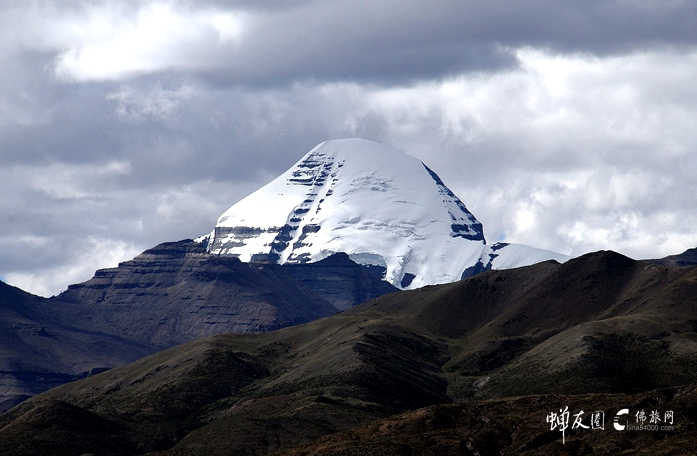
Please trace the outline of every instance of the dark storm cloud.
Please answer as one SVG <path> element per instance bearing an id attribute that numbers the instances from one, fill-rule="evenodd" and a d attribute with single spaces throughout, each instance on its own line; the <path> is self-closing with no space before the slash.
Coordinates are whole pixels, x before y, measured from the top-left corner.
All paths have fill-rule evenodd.
<path id="1" fill-rule="evenodd" d="M 286 84 L 295 80 L 312 79 L 320 81 L 349 80 L 386 84 L 445 77 L 463 72 L 489 71 L 511 67 L 517 62 L 507 49 L 523 46 L 543 47 L 555 52 L 577 52 L 601 55 L 628 52 L 648 46 L 683 45 L 694 43 L 697 36 L 697 5 L 691 2 L 619 2 L 597 1 L 590 2 L 506 1 L 478 2 L 388 2 L 343 2 L 339 5 L 326 2 L 303 3 L 296 7 L 262 13 L 251 20 L 237 47 L 221 54 L 221 67 L 209 71 L 209 76 L 220 83 L 265 84 Z"/>
<path id="2" fill-rule="evenodd" d="M 486 71 L 510 67 L 516 61 L 506 48 L 525 46 L 543 47 L 556 52 L 578 52 L 604 55 L 654 46 L 691 44 L 697 37 L 697 6 L 692 2 L 645 2 L 599 1 L 555 2 L 543 1 L 500 1 L 384 2 L 314 2 L 270 12 L 265 11 L 252 19 L 237 48 L 229 50 L 227 65 L 222 65 L 219 77 L 231 82 L 281 84 L 300 79 L 370 81 L 376 83 L 390 83 L 442 77 L 467 71 Z"/>
<path id="3" fill-rule="evenodd" d="M 160 33 L 171 34 L 171 38 L 144 33 L 140 44 L 147 48 L 150 40 L 169 44 L 165 55 L 143 54 L 152 58 L 140 71 L 152 72 L 180 71 L 197 75 L 217 85 L 283 86 L 298 81 L 357 81 L 365 83 L 388 84 L 446 77 L 464 72 L 488 71 L 509 68 L 517 63 L 509 49 L 532 46 L 562 53 L 575 52 L 603 55 L 628 52 L 652 46 L 682 46 L 694 43 L 697 37 L 697 6 L 692 2 L 577 1 L 573 2 L 525 1 L 485 2 L 466 1 L 416 2 L 393 1 L 369 2 L 299 2 L 250 7 L 248 3 L 215 2 L 198 5 L 171 3 L 165 10 L 169 18 L 183 17 L 211 8 L 229 22 L 182 22 L 188 29 L 179 36 L 164 25 Z M 86 80 L 130 77 L 131 72 L 116 73 L 90 68 L 88 42 L 81 37 L 66 43 L 76 54 L 66 61 L 57 60 L 58 69 L 66 76 Z M 131 28 L 146 27 L 155 16 L 148 7 L 115 10 Z M 118 43 L 93 43 L 95 52 L 113 52 Z"/>
<path id="4" fill-rule="evenodd" d="M 225 68 L 232 79 L 252 84 L 261 81 L 285 81 L 306 78 L 322 80 L 355 80 L 389 83 L 443 77 L 467 71 L 487 71 L 509 67 L 516 61 L 505 49 L 526 46 L 544 47 L 555 52 L 578 52 L 602 55 L 630 51 L 650 46 L 693 44 L 697 37 L 697 5 L 691 2 L 588 2 L 508 1 L 474 2 L 453 1 L 449 2 L 344 2 L 341 7 L 329 7 L 327 3 L 305 5 L 281 14 L 261 18 L 249 31 L 249 39 L 243 37 L 239 49 L 231 53 L 231 65 Z"/>

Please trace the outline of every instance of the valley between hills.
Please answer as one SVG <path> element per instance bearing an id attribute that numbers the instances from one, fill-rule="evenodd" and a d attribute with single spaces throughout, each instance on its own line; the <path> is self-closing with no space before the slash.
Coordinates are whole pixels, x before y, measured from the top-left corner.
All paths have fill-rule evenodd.
<path id="1" fill-rule="evenodd" d="M 262 333 L 214 335 L 167 348 L 133 362 L 38 394 L 0 416 L 0 454 L 204 455 L 257 454 L 318 455 L 493 454 L 690 454 L 697 442 L 697 267 L 675 267 L 633 260 L 605 250 L 560 263 L 549 261 L 514 269 L 485 272 L 456 282 L 385 294 L 357 306 L 311 322 Z M 654 411 L 672 418 L 671 429 L 635 431 L 614 429 L 618 410 L 628 408 L 627 425 Z M 550 424 L 549 417 L 567 406 L 572 416 L 564 433 Z M 591 429 L 590 413 L 602 410 L 604 429 Z M 584 426 L 572 429 L 577 412 L 585 410 Z"/>

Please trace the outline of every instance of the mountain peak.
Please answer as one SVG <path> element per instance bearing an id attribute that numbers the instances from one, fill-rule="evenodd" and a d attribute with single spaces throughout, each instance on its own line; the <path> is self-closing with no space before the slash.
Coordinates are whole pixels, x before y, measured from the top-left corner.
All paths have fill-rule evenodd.
<path id="1" fill-rule="evenodd" d="M 458 280 L 466 269 L 479 262 L 486 244 L 482 225 L 433 170 L 417 159 L 375 142 L 354 138 L 323 142 L 315 147 L 282 175 L 237 203 L 222 214 L 210 238 L 208 247 L 211 254 L 231 255 L 248 262 L 297 263 L 317 261 L 341 251 L 358 263 L 382 266 L 385 270 L 385 280 L 400 288 L 415 288 L 425 285 Z"/>

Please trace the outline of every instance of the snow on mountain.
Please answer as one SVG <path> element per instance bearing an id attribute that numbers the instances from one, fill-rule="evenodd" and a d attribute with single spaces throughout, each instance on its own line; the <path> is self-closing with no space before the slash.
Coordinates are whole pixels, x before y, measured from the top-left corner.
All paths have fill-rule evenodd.
<path id="1" fill-rule="evenodd" d="M 222 214 L 208 240 L 208 249 L 213 254 L 235 256 L 246 262 L 300 263 L 317 261 L 341 251 L 358 263 L 385 267 L 385 280 L 400 288 L 410 289 L 432 284 L 451 282 L 481 270 L 521 266 L 549 259 L 564 261 L 566 256 L 521 245 L 501 244 L 487 246 L 481 224 L 433 171 L 417 159 L 376 143 L 360 139 L 345 139 L 324 142 L 313 149 L 286 172 L 265 186 L 238 202 Z"/>
<path id="2" fill-rule="evenodd" d="M 498 242 L 492 245 L 486 245 L 483 250 L 478 262 L 464 271 L 462 277 L 470 276 L 487 270 L 508 269 L 530 265 L 549 260 L 554 260 L 561 263 L 567 261 L 571 257 L 559 253 L 543 249 L 536 248 L 521 244 L 515 244 Z"/>

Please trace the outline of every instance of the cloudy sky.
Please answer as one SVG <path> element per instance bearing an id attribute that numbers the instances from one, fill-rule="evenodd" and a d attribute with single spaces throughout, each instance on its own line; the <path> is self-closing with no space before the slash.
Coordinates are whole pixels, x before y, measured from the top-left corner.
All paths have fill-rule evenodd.
<path id="1" fill-rule="evenodd" d="M 332 138 L 361 137 L 384 143 L 421 159 L 435 170 L 483 224 L 488 241 L 514 241 L 573 255 L 608 248 L 636 258 L 661 257 L 697 246 L 697 3 L 690 0 L 331 1 L 327 0 L 155 1 L 2 0 L 0 14 L 0 277 L 9 283 L 48 297 L 92 276 L 96 268 L 113 266 L 159 243 L 209 233 L 221 212 L 289 167 L 319 142 Z"/>

